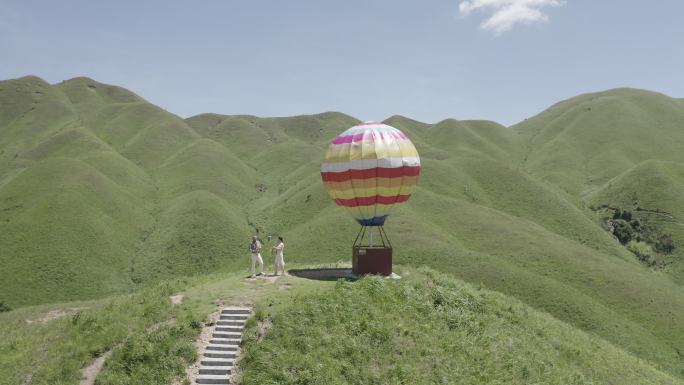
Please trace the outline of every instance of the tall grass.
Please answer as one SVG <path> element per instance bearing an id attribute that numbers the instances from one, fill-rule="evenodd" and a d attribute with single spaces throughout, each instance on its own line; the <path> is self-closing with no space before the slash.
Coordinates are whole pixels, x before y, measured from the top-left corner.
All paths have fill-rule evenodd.
<path id="1" fill-rule="evenodd" d="M 408 281 L 398 281 L 369 277 L 353 283 L 340 281 L 331 289 L 294 298 L 290 306 L 273 315 L 271 328 L 264 338 L 256 322 L 248 328 L 241 367 L 244 372 L 242 384 L 498 384 L 676 384 L 680 382 L 600 339 L 582 332 L 507 297 L 463 283 L 428 270 L 425 277 Z"/>

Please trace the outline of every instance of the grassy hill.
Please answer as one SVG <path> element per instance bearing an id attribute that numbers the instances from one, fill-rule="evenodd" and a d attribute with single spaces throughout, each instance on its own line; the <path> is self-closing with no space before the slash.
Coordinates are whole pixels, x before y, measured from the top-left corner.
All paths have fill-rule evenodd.
<path id="1" fill-rule="evenodd" d="M 80 77 L 52 86 L 33 76 L 0 83 L 0 276 L 3 280 L 0 300 L 14 307 L 59 301 L 90 299 L 128 291 L 174 277 L 246 269 L 248 258 L 244 253 L 247 237 L 258 229 L 260 236 L 283 234 L 287 245 L 286 260 L 307 263 L 346 261 L 358 226 L 328 198 L 317 172 L 330 139 L 359 120 L 337 112 L 281 118 L 204 114 L 182 120 L 126 90 Z M 389 218 L 386 228 L 394 244 L 396 262 L 416 266 L 425 264 L 460 279 L 512 296 L 671 374 L 684 378 L 684 290 L 682 187 L 684 102 L 642 90 L 621 89 L 580 96 L 557 104 L 537 116 L 508 128 L 493 122 L 447 120 L 430 125 L 395 115 L 386 121 L 409 134 L 421 155 L 423 173 L 414 197 Z M 675 249 L 664 253 L 651 246 L 654 263 L 646 263 L 617 240 L 605 227 L 617 209 L 626 210 L 657 238 L 670 234 Z"/>
<path id="2" fill-rule="evenodd" d="M 678 380 L 648 366 L 623 351 L 502 295 L 479 289 L 428 270 L 425 275 L 410 271 L 411 279 L 395 282 L 372 277 L 356 283 L 338 282 L 333 288 L 295 298 L 298 306 L 284 307 L 272 317 L 273 327 L 265 337 L 260 336 L 255 325 L 248 333 L 242 365 L 244 384 L 359 384 L 422 384 L 437 383 L 460 384 L 516 384 L 529 383 L 562 384 L 612 383 L 675 384 Z"/>
<path id="3" fill-rule="evenodd" d="M 85 78 L 77 78 L 52 86 L 34 76 L 0 83 L 0 259 L 3 284 L 0 300 L 12 306 L 79 299 L 97 298 L 112 293 L 130 291 L 138 284 L 166 277 L 235 268 L 241 243 L 250 233 L 243 206 L 254 184 L 254 171 L 223 146 L 200 136 L 181 119 L 151 104 L 129 91 Z"/>
<path id="4" fill-rule="evenodd" d="M 238 383 L 380 384 L 395 383 L 513 384 L 528 383 L 559 384 L 680 384 L 684 382 L 602 339 L 573 327 L 510 297 L 458 281 L 430 270 L 396 266 L 403 280 L 367 278 L 357 282 L 312 280 L 288 276 L 273 282 L 262 280 L 246 282 L 240 274 L 224 273 L 154 284 L 136 293 L 92 301 L 54 305 L 31 306 L 0 315 L 0 356 L 0 384 L 75 384 L 80 378 L 79 370 L 105 352 L 112 352 L 97 378 L 97 384 L 156 384 L 183 383 L 185 368 L 196 359 L 193 343 L 205 319 L 220 302 L 250 304 L 256 307 L 256 317 L 248 323 Z M 179 305 L 172 305 L 169 296 L 183 290 L 185 300 Z M 272 325 L 264 339 L 265 325 Z"/>

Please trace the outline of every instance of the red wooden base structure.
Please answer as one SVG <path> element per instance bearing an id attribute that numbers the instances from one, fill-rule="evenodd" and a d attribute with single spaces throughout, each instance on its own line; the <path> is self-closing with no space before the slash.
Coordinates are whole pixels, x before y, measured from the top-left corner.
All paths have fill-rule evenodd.
<path id="1" fill-rule="evenodd" d="M 355 275 L 378 274 L 388 276 L 392 275 L 392 247 L 386 234 L 382 226 L 362 226 L 362 227 L 354 243 L 352 250 L 352 273 Z M 378 230 L 379 240 L 376 235 L 376 244 L 373 244 L 373 237 L 372 233 L 374 228 Z"/>
<path id="2" fill-rule="evenodd" d="M 392 275 L 392 248 L 380 246 L 375 247 L 365 246 L 353 246 L 352 269 L 352 273 L 356 275 L 377 274 L 388 276 Z"/>

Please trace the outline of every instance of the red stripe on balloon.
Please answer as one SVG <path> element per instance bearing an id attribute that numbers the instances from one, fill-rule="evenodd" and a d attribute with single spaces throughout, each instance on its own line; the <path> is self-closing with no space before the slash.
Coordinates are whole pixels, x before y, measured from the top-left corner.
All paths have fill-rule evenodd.
<path id="1" fill-rule="evenodd" d="M 368 197 L 363 197 L 348 199 L 336 199 L 335 201 L 338 205 L 348 207 L 368 206 L 377 204 L 386 205 L 390 205 L 395 203 L 399 203 L 407 201 L 411 195 L 410 194 L 406 195 L 401 195 L 388 197 L 384 196 L 377 195 Z"/>
<path id="2" fill-rule="evenodd" d="M 321 172 L 321 175 L 324 182 L 338 182 L 347 181 L 353 179 L 387 178 L 391 178 L 407 176 L 418 176 L 420 173 L 420 166 L 401 166 L 403 167 L 391 168 L 381 168 L 381 167 L 362 170 L 358 170 L 352 169 L 340 172 Z"/>

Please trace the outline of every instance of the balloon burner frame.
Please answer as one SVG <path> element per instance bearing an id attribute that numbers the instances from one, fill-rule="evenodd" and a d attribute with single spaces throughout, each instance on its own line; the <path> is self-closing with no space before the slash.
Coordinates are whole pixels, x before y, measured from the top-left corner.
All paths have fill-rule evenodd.
<path id="1" fill-rule="evenodd" d="M 388 276 L 392 275 L 392 246 L 382 226 L 362 226 L 354 242 L 352 250 L 352 273 L 356 275 L 377 274 Z M 373 237 L 374 229 L 377 229 L 376 233 L 375 242 Z"/>

